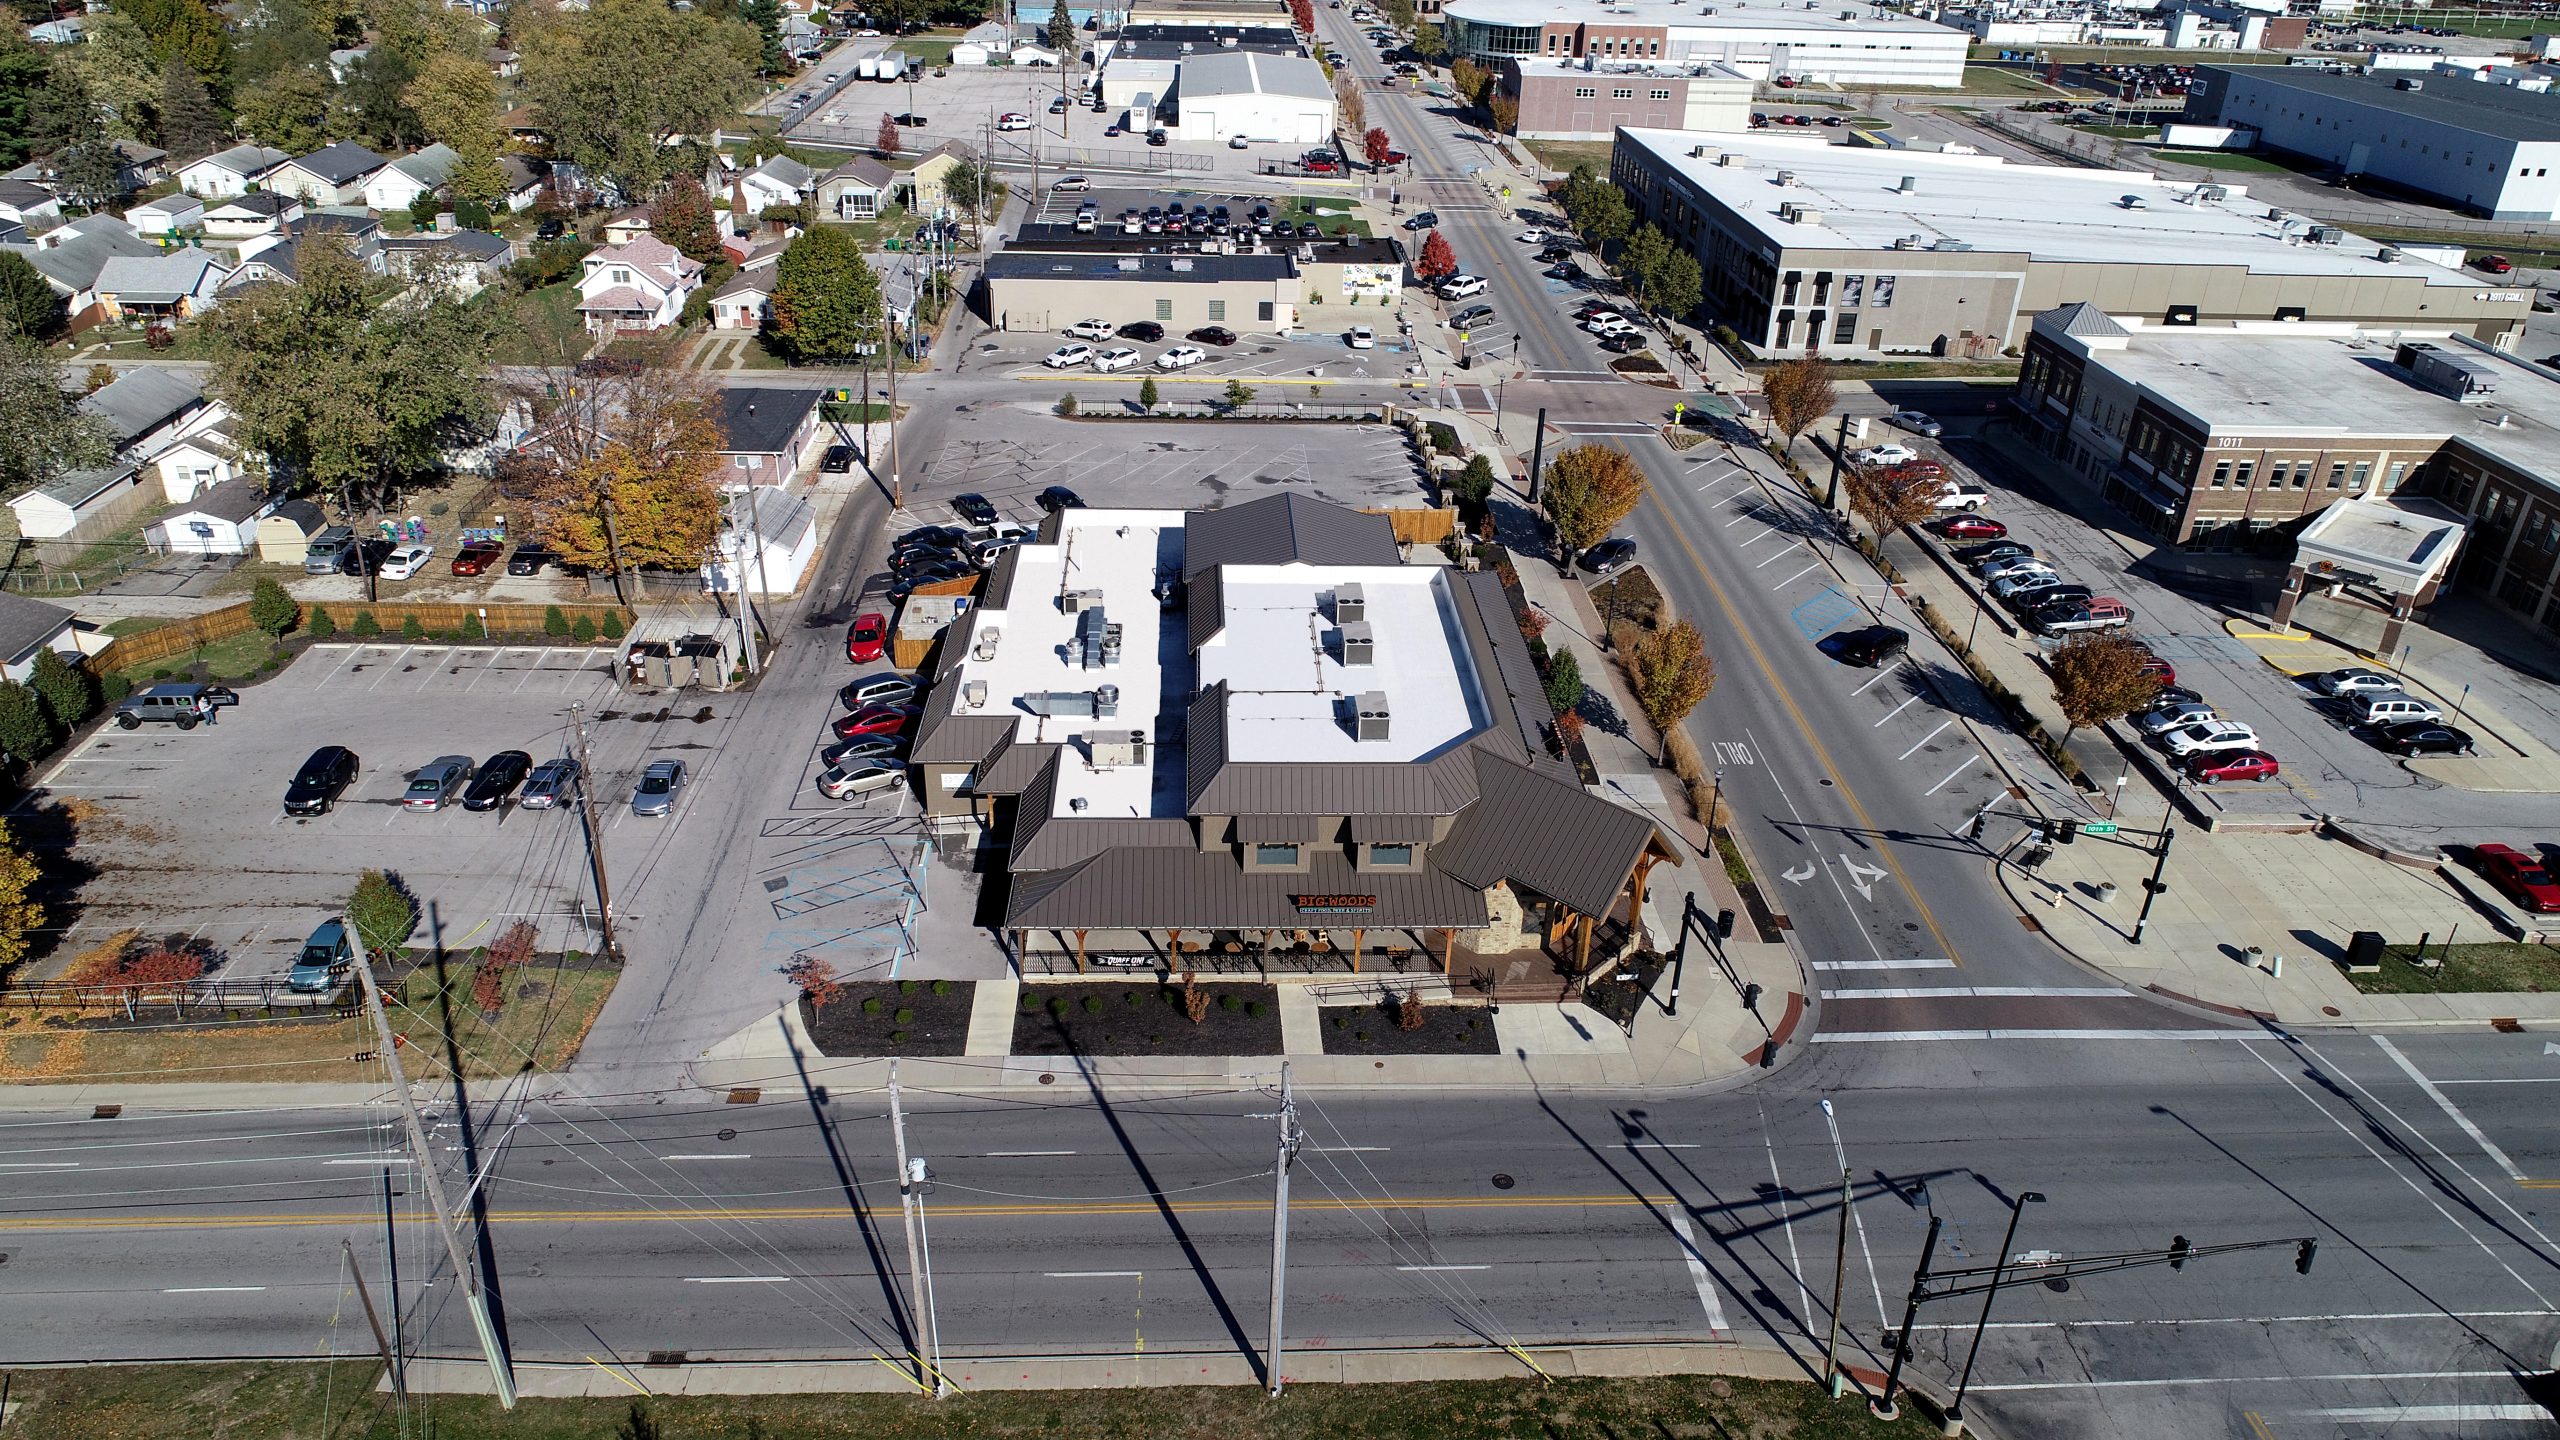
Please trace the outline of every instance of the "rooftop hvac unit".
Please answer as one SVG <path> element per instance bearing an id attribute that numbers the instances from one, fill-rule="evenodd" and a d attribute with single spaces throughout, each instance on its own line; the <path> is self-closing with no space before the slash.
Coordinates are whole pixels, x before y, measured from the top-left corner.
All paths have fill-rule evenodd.
<path id="1" fill-rule="evenodd" d="M 1738 153 L 1729 152 L 1718 155 L 1716 163 L 1720 168 L 1740 168 L 1746 164 L 1747 157 Z"/>
<path id="2" fill-rule="evenodd" d="M 1092 669 L 1115 663 L 1118 658 L 1118 627 L 1110 624 L 1103 609 L 1097 606 L 1078 612 L 1074 642 L 1080 668 Z"/>
<path id="3" fill-rule="evenodd" d="M 1339 626 L 1342 662 L 1346 667 L 1370 665 L 1374 663 L 1375 638 L 1370 624 L 1355 621 Z"/>
<path id="4" fill-rule="evenodd" d="M 1926 237 L 1916 234 L 1896 238 L 1893 242 L 1893 248 L 1897 250 L 1915 250 L 1923 248 L 1926 242 Z"/>
<path id="5" fill-rule="evenodd" d="M 1177 272 L 1190 272 L 1194 267 L 1194 262 L 1188 258 L 1175 258 L 1170 263 L 1170 268 Z"/>
<path id="6" fill-rule="evenodd" d="M 1810 207 L 1790 204 L 1780 207 L 1780 218 L 1790 223 L 1805 225 L 1820 224 L 1823 218 L 1823 212 Z"/>
<path id="7" fill-rule="evenodd" d="M 1787 170 L 1777 171 L 1776 182 L 1781 188 L 1792 188 L 1796 182 L 1795 172 Z"/>
<path id="8" fill-rule="evenodd" d="M 1093 712 L 1097 718 L 1111 718 L 1116 717 L 1120 695 L 1119 686 L 1106 684 L 1097 687 L 1093 693 L 1094 707 Z"/>
<path id="9" fill-rule="evenodd" d="M 963 699 L 965 707 L 973 710 L 983 708 L 988 698 L 989 686 L 985 680 L 968 680 L 963 687 Z"/>
<path id="10" fill-rule="evenodd" d="M 2488 364 L 2464 353 L 2430 342 L 2405 342 L 2395 350 L 2394 364 L 2408 371 L 2421 386 L 2463 403 L 2481 403 L 2495 393 L 2496 373 Z"/>
<path id="11" fill-rule="evenodd" d="M 2377 251 L 2377 259 L 2384 263 L 2395 263 L 2402 258 L 2402 251 L 2396 247 L 2384 246 Z"/>
<path id="12" fill-rule="evenodd" d="M 1365 589 L 1359 582 L 1347 582 L 1337 586 L 1334 593 L 1333 616 L 1339 626 L 1365 621 Z"/>
<path id="13" fill-rule="evenodd" d="M 1933 251 L 1950 252 L 1970 252 L 1975 247 L 1969 242 L 1948 238 L 1941 238 L 1932 243 L 1930 247 Z"/>
<path id="14" fill-rule="evenodd" d="M 1139 730 L 1099 730 L 1088 733 L 1087 742 L 1091 765 L 1096 769 L 1112 769 L 1138 766 L 1146 763 L 1146 732 Z"/>
<path id="15" fill-rule="evenodd" d="M 1074 796 L 1069 798 L 1068 803 L 1069 808 L 1072 813 L 1081 814 L 1089 808 L 1089 800 L 1083 796 Z"/>
<path id="16" fill-rule="evenodd" d="M 2404 77 L 2396 80 L 2396 88 L 2402 91 L 2413 92 L 2423 91 L 2424 87 L 2423 79 L 2412 77 Z"/>
<path id="17" fill-rule="evenodd" d="M 2229 191 L 2227 187 L 2219 185 L 2204 185 L 2197 192 L 2202 200 L 2208 202 L 2220 202 L 2229 200 Z"/>
<path id="18" fill-rule="evenodd" d="M 1087 588 L 1066 591 L 1061 598 L 1062 610 L 1068 614 L 1079 614 L 1089 609 L 1098 609 L 1103 605 L 1104 593 L 1101 589 Z"/>
<path id="19" fill-rule="evenodd" d="M 2311 227 L 2306 237 L 2309 242 L 2314 244 L 2333 245 L 2340 243 L 2346 232 L 2339 227 L 2322 225 Z"/>
<path id="20" fill-rule="evenodd" d="M 1355 699 L 1356 739 L 1362 742 L 1382 742 L 1390 739 L 1390 719 L 1387 693 L 1379 689 L 1360 693 Z"/>
<path id="21" fill-rule="evenodd" d="M 1002 633 L 1001 627 L 987 626 L 979 632 L 973 648 L 973 659 L 987 661 L 994 659 L 997 653 Z"/>
<path id="22" fill-rule="evenodd" d="M 1689 152 L 1689 159 L 1705 159 L 1708 154 L 1708 147 L 1702 144 L 1692 146 Z"/>
<path id="23" fill-rule="evenodd" d="M 1116 269 L 1122 272 L 1136 272 L 1142 268 L 1142 263 L 1137 257 L 1124 257 L 1116 260 Z"/>
<path id="24" fill-rule="evenodd" d="M 1021 701 L 1027 711 L 1036 715 L 1073 718 L 1094 718 L 1098 712 L 1098 691 L 1041 691 L 1025 693 Z"/>

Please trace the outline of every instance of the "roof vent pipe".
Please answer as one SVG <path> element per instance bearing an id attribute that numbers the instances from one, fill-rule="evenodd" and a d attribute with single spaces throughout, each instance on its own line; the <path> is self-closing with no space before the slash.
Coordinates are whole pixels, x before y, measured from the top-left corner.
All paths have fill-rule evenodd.
<path id="1" fill-rule="evenodd" d="M 1896 189 L 1899 194 L 1909 195 L 1917 193 L 1917 183 L 1916 176 L 1904 175 Z"/>

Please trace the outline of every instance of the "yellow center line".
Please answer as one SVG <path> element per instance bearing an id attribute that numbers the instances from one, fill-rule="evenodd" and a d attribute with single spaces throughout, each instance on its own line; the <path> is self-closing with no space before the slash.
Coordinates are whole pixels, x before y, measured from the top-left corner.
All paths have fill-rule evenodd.
<path id="1" fill-rule="evenodd" d="M 380 1224 L 379 1211 L 205 1215 L 165 1214 L 142 1216 L 21 1216 L 0 1218 L 0 1232 L 87 1231 L 97 1232 L 332 1227 Z M 851 1213 L 844 1203 L 780 1206 L 733 1206 L 671 1203 L 662 1206 L 632 1208 L 495 1210 L 490 1220 L 501 1225 L 688 1222 L 707 1218 L 749 1221 L 841 1221 Z M 1150 1216 L 1165 1210 L 1191 1215 L 1268 1213 L 1270 1201 L 1263 1197 L 1158 1201 L 1143 1200 L 935 1203 L 932 1218 L 974 1218 Z M 1498 1210 L 1664 1208 L 1684 1204 L 1675 1195 L 1619 1194 L 1455 1196 L 1392 1199 L 1381 1203 L 1411 1210 Z M 1375 1209 L 1371 1201 L 1301 1197 L 1292 1199 L 1293 1210 L 1351 1212 Z"/>
<path id="2" fill-rule="evenodd" d="M 1891 871 L 1939 947 L 1939 952 L 1961 966 L 1961 957 L 1891 849 L 1883 841 L 1881 827 L 1876 825 L 1781 680 L 1758 642 L 1678 521 L 1648 487 L 1646 500 L 1670 528 L 1699 577 L 1705 582 L 1735 633 L 1739 636 L 1773 693 L 1779 699 L 1819 763 L 1835 782 L 1833 788 L 1848 804 L 1860 825 L 1877 837 L 1873 851 Z"/>

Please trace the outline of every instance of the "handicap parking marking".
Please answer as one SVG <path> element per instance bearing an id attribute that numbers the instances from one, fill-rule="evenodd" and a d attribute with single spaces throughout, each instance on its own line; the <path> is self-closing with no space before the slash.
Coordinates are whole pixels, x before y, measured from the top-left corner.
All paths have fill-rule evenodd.
<path id="1" fill-rule="evenodd" d="M 1791 620 L 1807 639 L 1818 638 L 1828 633 L 1842 621 L 1863 614 L 1862 608 L 1854 600 L 1840 592 L 1836 587 L 1826 586 L 1813 597 L 1795 607 L 1789 612 Z"/>

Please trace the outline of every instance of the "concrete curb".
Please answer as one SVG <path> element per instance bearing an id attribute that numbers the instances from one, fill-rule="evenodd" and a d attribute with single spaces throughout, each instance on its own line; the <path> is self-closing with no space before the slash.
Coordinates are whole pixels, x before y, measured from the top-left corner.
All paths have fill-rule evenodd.
<path id="1" fill-rule="evenodd" d="M 2384 843 L 2365 837 L 2334 816 L 2323 814 L 2319 819 L 2321 832 L 2361 852 L 2402 867 L 2424 871 L 2436 871 L 2449 858 L 2439 851 L 2431 855 L 2422 855 L 2394 850 Z"/>

